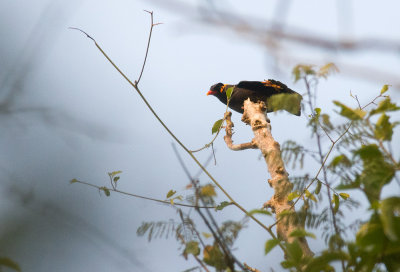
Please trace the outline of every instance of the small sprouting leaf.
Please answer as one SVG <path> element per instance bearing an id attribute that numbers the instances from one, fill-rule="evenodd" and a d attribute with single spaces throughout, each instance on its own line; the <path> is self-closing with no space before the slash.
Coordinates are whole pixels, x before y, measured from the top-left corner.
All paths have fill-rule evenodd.
<path id="1" fill-rule="evenodd" d="M 340 197 L 341 197 L 345 200 L 346 200 L 351 196 L 349 194 L 345 193 L 339 193 Z"/>
<path id="2" fill-rule="evenodd" d="M 300 192 L 298 191 L 294 191 L 292 192 L 288 195 L 287 200 L 290 201 L 300 196 Z"/>
<path id="3" fill-rule="evenodd" d="M 177 191 L 175 191 L 171 189 L 171 191 L 170 189 L 166 196 L 167 199 L 173 196 L 176 192 Z"/>
<path id="4" fill-rule="evenodd" d="M 289 236 L 292 237 L 310 237 L 315 239 L 316 237 L 313 233 L 307 232 L 303 229 L 296 229 L 290 233 Z"/>
<path id="5" fill-rule="evenodd" d="M 315 190 L 315 194 L 317 194 L 317 196 L 320 192 L 322 185 L 321 181 L 317 180 L 317 186 Z"/>
<path id="6" fill-rule="evenodd" d="M 228 206 L 232 204 L 233 203 L 226 201 L 221 202 L 215 209 L 215 210 L 219 211 L 217 210 L 221 210 Z"/>
<path id="7" fill-rule="evenodd" d="M 256 214 L 261 214 L 268 215 L 268 216 L 272 215 L 272 213 L 266 210 L 262 209 L 254 209 L 250 211 L 249 210 L 249 214 L 253 215 Z"/>
<path id="8" fill-rule="evenodd" d="M 227 99 L 229 100 L 231 97 L 234 87 L 231 87 L 227 89 L 226 92 Z"/>
<path id="9" fill-rule="evenodd" d="M 106 196 L 109 197 L 110 195 L 110 190 L 108 189 L 109 188 L 103 187 L 98 188 L 103 191 Z"/>
<path id="10" fill-rule="evenodd" d="M 390 85 L 386 84 L 384 85 L 383 86 L 380 92 L 381 95 L 385 93 L 389 88 Z"/>
<path id="11" fill-rule="evenodd" d="M 297 65 L 294 69 L 293 67 L 292 73 L 294 77 L 294 82 L 297 82 L 301 77 L 301 72 L 298 66 Z"/>
<path id="12" fill-rule="evenodd" d="M 366 112 L 360 109 L 353 109 L 345 105 L 338 101 L 333 101 L 333 103 L 341 108 L 340 115 L 341 115 L 351 120 L 360 120 L 365 116 Z"/>
<path id="13" fill-rule="evenodd" d="M 321 67 L 317 73 L 318 76 L 326 79 L 328 76 L 329 75 L 335 72 L 338 72 L 339 70 L 335 64 L 333 63 L 327 63 L 327 64 Z"/>
<path id="14" fill-rule="evenodd" d="M 170 204 L 173 205 L 174 205 L 174 199 L 172 197 L 170 200 Z"/>
<path id="15" fill-rule="evenodd" d="M 331 122 L 330 121 L 330 116 L 327 114 L 323 114 L 321 115 L 322 119 L 322 123 L 327 127 L 331 129 L 333 129 L 334 128 Z"/>
<path id="16" fill-rule="evenodd" d="M 114 177 L 114 176 L 119 174 L 123 172 L 121 171 L 118 170 L 118 171 L 109 172 L 108 174 L 110 177 Z"/>
<path id="17" fill-rule="evenodd" d="M 191 254 L 195 256 L 198 256 L 200 254 L 200 250 L 199 245 L 197 241 L 188 241 L 190 242 L 186 243 L 186 246 L 184 250 L 184 254 Z"/>
<path id="18" fill-rule="evenodd" d="M 21 269 L 19 265 L 11 259 L 6 257 L 0 257 L 0 270 L 3 271 L 2 268 L 4 266 L 19 272 L 21 271 Z"/>
<path id="19" fill-rule="evenodd" d="M 212 184 L 208 184 L 206 185 L 201 187 L 201 188 L 200 192 L 201 196 L 210 197 L 216 196 L 216 194 L 214 186 Z"/>
<path id="20" fill-rule="evenodd" d="M 321 110 L 322 109 L 318 108 L 313 109 L 315 110 L 317 116 L 320 115 L 321 111 Z"/>
<path id="21" fill-rule="evenodd" d="M 269 253 L 275 246 L 279 244 L 279 239 L 271 239 L 267 241 L 265 245 L 265 255 Z"/>
<path id="22" fill-rule="evenodd" d="M 213 236 L 212 235 L 211 233 L 210 233 L 202 232 L 202 235 L 205 236 L 203 237 L 207 239 Z"/>
<path id="23" fill-rule="evenodd" d="M 333 194 L 333 198 L 332 202 L 334 202 L 334 214 L 336 214 L 339 208 L 339 196 L 337 194 Z"/>
<path id="24" fill-rule="evenodd" d="M 121 177 L 117 176 L 113 178 L 114 183 L 116 183 L 120 178 Z"/>
<path id="25" fill-rule="evenodd" d="M 181 195 L 179 195 L 175 197 L 172 199 L 182 201 L 183 200 L 183 196 Z"/>
<path id="26" fill-rule="evenodd" d="M 71 184 L 79 182 L 79 180 L 78 180 L 74 178 L 75 179 L 70 180 L 70 184 Z"/>
<path id="27" fill-rule="evenodd" d="M 223 122 L 223 119 L 218 119 L 220 120 L 217 120 L 214 124 L 212 128 L 212 134 L 217 133 L 220 128 Z"/>
<path id="28" fill-rule="evenodd" d="M 303 77 L 304 77 L 307 75 L 314 75 L 316 74 L 315 70 L 314 70 L 312 65 L 300 65 L 302 64 L 295 66 L 292 71 L 292 75 L 293 74 L 295 78 L 294 81 L 296 82 Z"/>

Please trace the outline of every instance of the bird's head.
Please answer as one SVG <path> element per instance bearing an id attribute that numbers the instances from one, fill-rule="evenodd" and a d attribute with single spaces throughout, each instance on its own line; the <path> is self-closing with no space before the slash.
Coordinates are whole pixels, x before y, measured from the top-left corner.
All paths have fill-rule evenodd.
<path id="1" fill-rule="evenodd" d="M 216 83 L 218 84 L 215 84 L 211 86 L 209 92 L 208 90 L 207 95 L 213 95 L 218 97 L 219 96 L 223 93 L 224 93 L 225 90 L 224 89 L 226 85 L 227 84 L 220 83 Z"/>

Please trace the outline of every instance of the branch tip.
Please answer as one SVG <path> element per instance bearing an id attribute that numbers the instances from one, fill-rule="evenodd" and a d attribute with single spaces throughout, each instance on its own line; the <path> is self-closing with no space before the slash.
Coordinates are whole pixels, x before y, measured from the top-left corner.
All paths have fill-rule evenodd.
<path id="1" fill-rule="evenodd" d="M 96 42 L 94 38 L 89 35 L 88 33 L 83 30 L 79 28 L 73 27 L 68 27 L 68 29 L 76 30 L 81 32 L 87 36 L 87 38 L 88 38 L 94 41 L 95 42 Z"/>

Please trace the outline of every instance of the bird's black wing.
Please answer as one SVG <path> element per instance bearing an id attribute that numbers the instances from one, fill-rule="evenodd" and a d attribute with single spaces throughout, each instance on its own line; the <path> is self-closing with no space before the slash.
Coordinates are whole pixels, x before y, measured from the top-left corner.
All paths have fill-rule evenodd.
<path id="1" fill-rule="evenodd" d="M 293 93 L 294 91 L 290 89 L 284 84 L 280 82 L 275 80 L 270 79 L 262 82 L 258 81 L 243 81 L 239 82 L 236 86 L 239 88 L 247 89 L 258 93 L 263 93 L 269 96 L 274 94 L 285 93 Z"/>
<path id="2" fill-rule="evenodd" d="M 258 92 L 263 92 L 265 91 L 265 87 L 263 83 L 259 81 L 240 81 L 236 86 L 236 87 L 253 91 Z"/>

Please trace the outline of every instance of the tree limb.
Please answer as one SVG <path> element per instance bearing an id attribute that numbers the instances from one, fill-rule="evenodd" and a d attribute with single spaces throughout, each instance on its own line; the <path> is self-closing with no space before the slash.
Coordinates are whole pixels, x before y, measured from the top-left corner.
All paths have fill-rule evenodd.
<path id="1" fill-rule="evenodd" d="M 233 135 L 232 128 L 234 126 L 231 120 L 231 117 L 232 113 L 230 112 L 226 112 L 224 117 L 226 121 L 226 134 L 224 137 L 225 142 L 229 149 L 236 151 L 248 149 L 255 149 L 258 147 L 257 146 L 253 140 L 251 142 L 239 144 L 233 144 L 232 135 Z"/>
<path id="2" fill-rule="evenodd" d="M 255 137 L 252 141 L 261 151 L 266 162 L 271 178 L 267 181 L 274 190 L 274 196 L 263 206 L 271 208 L 276 215 L 278 221 L 277 226 L 277 234 L 278 238 L 289 243 L 293 242 L 296 238 L 288 236 L 295 230 L 305 228 L 301 224 L 299 220 L 296 220 L 296 216 L 285 216 L 284 220 L 279 220 L 283 212 L 291 211 L 290 212 L 295 214 L 295 210 L 291 203 L 287 198 L 293 187 L 293 184 L 289 181 L 288 174 L 285 168 L 282 158 L 279 143 L 275 141 L 271 133 L 271 125 L 269 120 L 266 115 L 266 107 L 264 102 L 254 103 L 247 99 L 244 103 L 244 113 L 242 117 L 242 121 L 251 126 Z M 306 239 L 302 238 L 298 240 L 298 241 L 303 251 L 303 256 L 312 256 L 313 254 L 308 245 Z"/>

